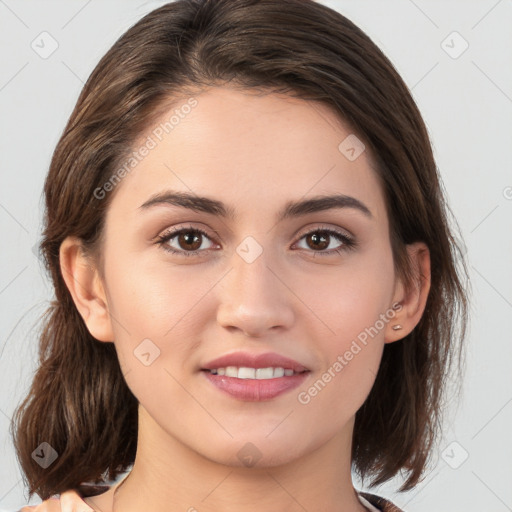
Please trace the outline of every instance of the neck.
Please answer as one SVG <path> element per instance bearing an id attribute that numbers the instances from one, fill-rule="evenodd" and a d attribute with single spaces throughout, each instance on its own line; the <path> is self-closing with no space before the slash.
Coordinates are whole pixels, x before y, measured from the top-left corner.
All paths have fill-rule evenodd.
<path id="1" fill-rule="evenodd" d="M 264 510 L 299 512 L 318 510 L 337 512 L 360 512 L 366 510 L 360 502 L 352 485 L 350 467 L 353 420 L 337 435 L 307 454 L 281 465 L 262 467 L 234 467 L 215 462 L 202 456 L 159 428 L 143 408 L 139 406 L 139 434 L 136 459 L 130 473 L 116 490 L 112 511 L 132 512 L 143 510 L 167 512 L 174 510 L 193 512 L 260 512 Z"/>

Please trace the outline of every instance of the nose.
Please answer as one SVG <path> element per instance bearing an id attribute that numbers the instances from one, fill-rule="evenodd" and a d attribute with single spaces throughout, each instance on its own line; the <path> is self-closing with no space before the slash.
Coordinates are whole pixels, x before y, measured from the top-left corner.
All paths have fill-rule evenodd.
<path id="1" fill-rule="evenodd" d="M 217 314 L 217 322 L 223 327 L 232 331 L 242 331 L 247 337 L 264 337 L 271 331 L 288 329 L 294 322 L 293 299 L 293 294 L 282 271 L 277 270 L 276 265 L 268 261 L 265 250 L 257 259 L 249 263 L 235 253 L 233 257 L 233 268 L 223 280 L 220 289 L 220 301 Z"/>

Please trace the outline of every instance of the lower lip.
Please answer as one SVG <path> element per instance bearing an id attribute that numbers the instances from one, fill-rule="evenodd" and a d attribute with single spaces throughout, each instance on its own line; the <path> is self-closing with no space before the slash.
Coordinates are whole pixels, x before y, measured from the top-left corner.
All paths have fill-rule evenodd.
<path id="1" fill-rule="evenodd" d="M 269 400 L 278 396 L 297 387 L 306 379 L 309 372 L 305 372 L 283 377 L 268 379 L 242 379 L 215 374 L 208 371 L 202 371 L 207 379 L 219 389 L 237 399 L 247 401 L 260 401 Z"/>

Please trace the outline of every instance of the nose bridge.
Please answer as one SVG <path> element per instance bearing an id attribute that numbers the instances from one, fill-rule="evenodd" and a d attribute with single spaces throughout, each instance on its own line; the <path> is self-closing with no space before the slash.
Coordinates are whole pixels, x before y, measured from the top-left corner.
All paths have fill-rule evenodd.
<path id="1" fill-rule="evenodd" d="M 236 292 L 241 298 L 245 295 L 248 297 L 262 297 L 266 295 L 271 295 L 270 290 L 275 291 L 275 282 L 276 278 L 272 269 L 273 265 L 272 261 L 271 250 L 267 247 L 265 248 L 251 237 L 247 237 L 237 248 L 232 260 L 233 269 L 231 278 L 233 285 L 237 288 Z"/>
<path id="2" fill-rule="evenodd" d="M 287 289 L 276 275 L 279 266 L 272 256 L 273 251 L 265 248 L 252 237 L 247 237 L 239 245 L 233 255 L 231 264 L 232 269 L 223 282 L 218 314 L 218 322 L 225 327 L 236 327 L 247 333 L 257 335 L 268 329 L 279 326 L 288 326 L 293 318 Z"/>

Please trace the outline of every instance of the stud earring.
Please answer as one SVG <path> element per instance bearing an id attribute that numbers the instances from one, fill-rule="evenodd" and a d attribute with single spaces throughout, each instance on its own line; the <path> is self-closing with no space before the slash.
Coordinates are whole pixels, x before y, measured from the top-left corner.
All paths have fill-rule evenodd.
<path id="1" fill-rule="evenodd" d="M 398 330 L 402 329 L 402 326 L 398 324 L 393 326 L 392 327 L 393 330 Z"/>

